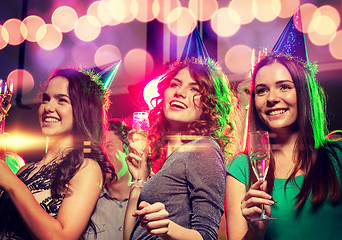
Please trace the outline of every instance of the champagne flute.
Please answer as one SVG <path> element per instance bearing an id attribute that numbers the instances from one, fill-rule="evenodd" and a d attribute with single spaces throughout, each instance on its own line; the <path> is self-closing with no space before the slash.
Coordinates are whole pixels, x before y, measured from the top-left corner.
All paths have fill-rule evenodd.
<path id="1" fill-rule="evenodd" d="M 251 163 L 254 172 L 258 180 L 265 180 L 269 168 L 270 154 L 270 150 L 269 135 L 267 131 L 258 131 L 254 132 L 249 132 L 249 143 L 248 147 L 249 153 L 249 159 Z M 260 217 L 252 220 L 253 221 L 269 221 L 275 219 L 267 216 L 264 209 L 264 205 L 262 203 L 262 212 Z"/>
<path id="2" fill-rule="evenodd" d="M 135 145 L 143 152 L 145 152 L 147 147 L 148 147 L 147 135 L 148 123 L 148 113 L 146 112 L 134 112 L 133 114 L 132 125 L 132 129 L 133 129 L 137 130 L 135 131 L 130 134 L 129 133 L 128 139 L 130 142 L 134 142 Z M 136 181 L 133 183 L 137 183 L 142 184 L 144 183 L 142 179 L 141 172 L 142 171 L 141 166 L 141 161 L 138 161 L 138 177 Z"/>
<path id="3" fill-rule="evenodd" d="M 0 80 L 0 159 L 5 159 L 6 157 L 5 128 L 5 119 L 11 106 L 10 102 L 11 100 L 13 89 L 13 82 L 12 80 L 8 80 L 7 82 L 1 79 Z"/>

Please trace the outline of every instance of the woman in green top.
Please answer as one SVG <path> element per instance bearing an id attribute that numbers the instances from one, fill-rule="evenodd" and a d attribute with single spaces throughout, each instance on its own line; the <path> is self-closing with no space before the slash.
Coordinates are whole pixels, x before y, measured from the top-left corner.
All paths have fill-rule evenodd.
<path id="1" fill-rule="evenodd" d="M 267 176 L 266 181 L 257 181 L 251 168 L 246 154 L 242 154 L 231 161 L 227 167 L 228 175 L 226 179 L 226 211 L 227 233 L 228 239 L 340 239 L 342 224 L 342 206 L 340 198 L 341 190 L 341 173 L 342 145 L 340 141 L 332 141 L 325 139 L 327 129 L 324 92 L 315 79 L 316 66 L 299 60 L 290 56 L 274 53 L 264 58 L 256 67 L 252 78 L 249 120 L 249 131 L 260 130 L 269 130 L 272 148 L 270 166 Z M 269 222 L 251 221 L 251 219 L 259 217 L 261 213 L 261 204 L 264 204 L 267 215 L 278 219 Z"/>

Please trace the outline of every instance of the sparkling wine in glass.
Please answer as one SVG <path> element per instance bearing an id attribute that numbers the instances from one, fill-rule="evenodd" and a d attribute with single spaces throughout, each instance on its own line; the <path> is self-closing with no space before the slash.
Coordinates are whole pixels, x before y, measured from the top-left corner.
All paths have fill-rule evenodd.
<path id="1" fill-rule="evenodd" d="M 249 132 L 249 145 L 248 143 L 249 151 L 249 159 L 251 163 L 252 168 L 258 180 L 265 180 L 269 168 L 270 156 L 270 150 L 269 135 L 267 131 L 258 131 L 254 132 Z M 275 219 L 267 216 L 264 209 L 264 205 L 262 203 L 262 213 L 260 217 L 256 219 L 252 219 L 252 221 L 269 221 Z"/>
<path id="2" fill-rule="evenodd" d="M 4 135 L 5 129 L 5 119 L 11 106 L 11 104 L 10 103 L 13 91 L 13 81 L 9 80 L 7 82 L 1 79 L 0 80 L 0 159 L 5 159 L 6 155 L 5 134 Z"/>
<path id="3" fill-rule="evenodd" d="M 134 142 L 135 145 L 143 152 L 145 152 L 148 147 L 147 133 L 148 125 L 148 113 L 146 112 L 134 112 L 133 114 L 132 125 L 132 129 L 133 129 L 137 130 L 135 131 L 130 134 L 129 133 L 128 139 L 130 142 Z M 138 177 L 136 183 L 143 183 L 141 173 L 141 161 L 139 161 L 138 170 Z"/>

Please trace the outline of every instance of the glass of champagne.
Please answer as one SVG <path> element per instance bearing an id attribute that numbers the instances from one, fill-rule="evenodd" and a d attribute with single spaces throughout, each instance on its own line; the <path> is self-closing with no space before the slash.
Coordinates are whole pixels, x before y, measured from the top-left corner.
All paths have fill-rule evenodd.
<path id="1" fill-rule="evenodd" d="M 249 159 L 251 163 L 252 168 L 258 180 L 265 180 L 269 168 L 270 154 L 270 148 L 269 135 L 267 131 L 257 131 L 249 133 L 249 145 L 248 143 Z M 275 219 L 267 216 L 264 209 L 264 205 L 262 203 L 262 213 L 260 217 L 256 219 L 252 219 L 252 221 L 269 221 Z"/>
<path id="2" fill-rule="evenodd" d="M 148 147 L 147 135 L 148 123 L 148 113 L 146 112 L 134 112 L 133 114 L 132 125 L 132 129 L 136 130 L 129 134 L 128 139 L 130 142 L 134 142 L 134 144 L 138 147 L 140 151 L 145 152 L 147 147 Z M 144 183 L 142 179 L 141 172 L 142 171 L 141 166 L 141 161 L 139 161 L 138 164 L 138 177 L 135 183 L 142 184 Z"/>
<path id="3" fill-rule="evenodd" d="M 0 159 L 5 159 L 6 157 L 5 133 L 5 119 L 11 106 L 10 102 L 11 100 L 13 89 L 13 81 L 9 80 L 7 82 L 1 79 L 0 80 Z"/>

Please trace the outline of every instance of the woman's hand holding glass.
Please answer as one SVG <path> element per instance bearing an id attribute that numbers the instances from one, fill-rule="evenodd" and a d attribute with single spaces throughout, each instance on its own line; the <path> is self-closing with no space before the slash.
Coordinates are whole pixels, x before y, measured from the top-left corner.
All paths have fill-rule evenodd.
<path id="1" fill-rule="evenodd" d="M 150 172 L 147 162 L 147 158 L 149 147 L 147 138 L 148 120 L 148 112 L 134 112 L 133 114 L 132 129 L 129 133 L 128 139 L 130 144 L 128 152 L 126 159 L 129 169 L 133 179 L 133 184 L 143 184 L 145 183 Z"/>
<path id="2" fill-rule="evenodd" d="M 139 136 L 136 129 L 132 129 L 129 133 L 129 135 L 135 136 L 130 142 L 129 148 L 127 153 L 126 160 L 129 170 L 132 176 L 132 182 L 136 183 L 140 182 L 142 183 L 146 182 L 147 179 L 150 173 L 150 170 L 147 161 L 147 159 L 149 148 L 148 149 L 147 137 L 144 141 L 143 136 Z M 145 145 L 142 143 L 145 142 Z"/>
<path id="3" fill-rule="evenodd" d="M 252 221 L 255 219 L 259 218 L 263 212 L 268 216 L 272 215 L 271 214 L 271 210 L 270 206 L 274 204 L 271 196 L 265 192 L 267 186 L 267 182 L 263 180 L 259 180 L 253 184 L 244 197 L 241 202 L 241 210 L 242 214 L 248 223 L 249 226 L 252 226 L 258 229 L 258 231 L 265 232 L 267 227 L 268 221 Z"/>
<path id="4" fill-rule="evenodd" d="M 249 157 L 250 163 L 257 179 L 260 184 L 256 184 L 258 185 L 260 190 L 264 191 L 262 195 L 263 196 L 271 197 L 265 192 L 266 188 L 266 184 L 265 180 L 269 167 L 270 157 L 270 148 L 269 135 L 267 131 L 258 131 L 254 132 L 249 132 L 249 142 L 248 147 Z M 251 221 L 269 221 L 275 219 L 270 217 L 270 211 L 269 215 L 265 212 L 263 203 L 259 203 L 261 206 L 261 214 L 256 218 L 251 219 Z M 263 181 L 265 184 L 262 186 Z"/>

